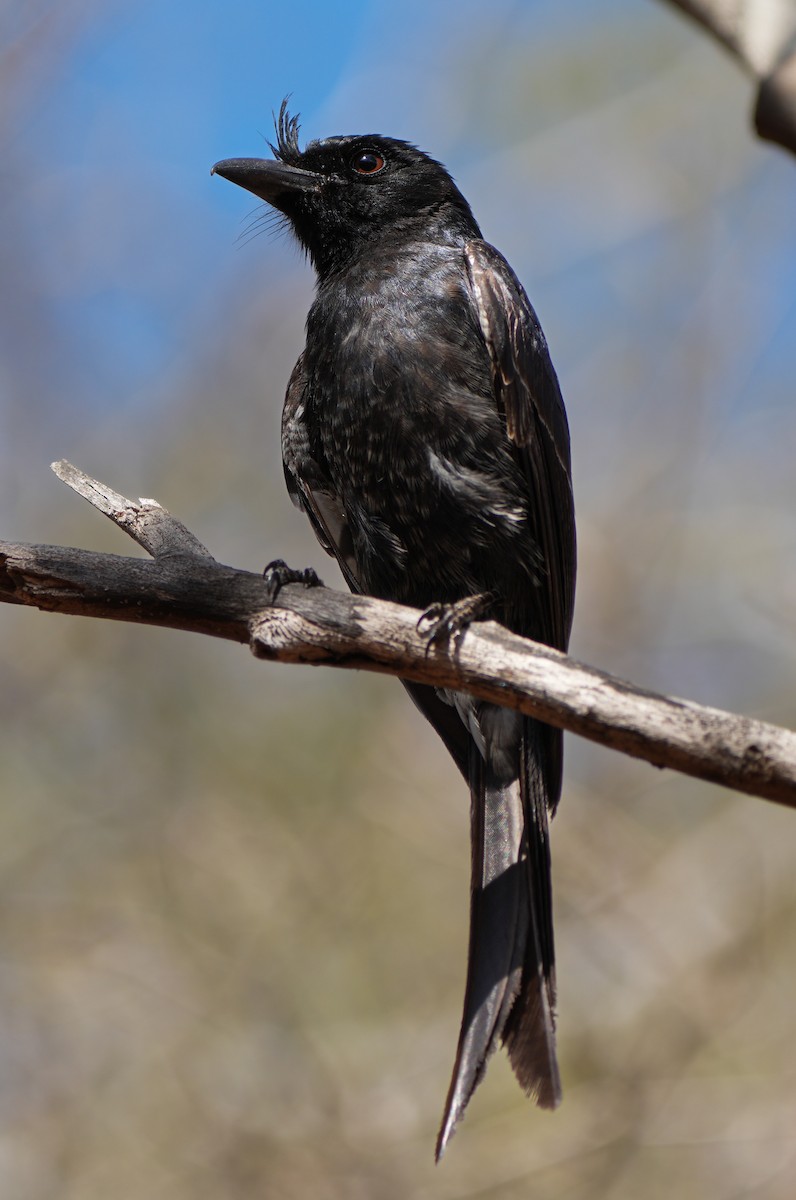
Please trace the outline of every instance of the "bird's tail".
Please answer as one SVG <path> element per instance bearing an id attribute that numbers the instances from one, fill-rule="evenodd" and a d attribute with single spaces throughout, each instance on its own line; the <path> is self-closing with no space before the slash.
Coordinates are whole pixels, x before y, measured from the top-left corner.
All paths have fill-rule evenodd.
<path id="1" fill-rule="evenodd" d="M 560 733 L 526 718 L 522 720 L 522 737 L 513 772 L 506 772 L 505 753 L 494 756 L 472 747 L 470 772 L 472 847 L 470 941 L 463 1017 L 455 1063 L 436 1150 L 439 1160 L 486 1068 L 486 1061 L 502 1037 L 519 1083 L 542 1107 L 553 1108 L 560 1102 L 561 1090 L 555 1048 L 555 984 L 548 816 L 548 805 L 554 808 L 560 786 Z"/>
<path id="2" fill-rule="evenodd" d="M 523 743 L 523 767 L 521 778 L 525 824 L 526 881 L 528 889 L 530 918 L 520 993 L 501 1034 L 518 1082 L 541 1108 L 555 1109 L 561 1101 L 561 1086 L 556 1054 L 555 1031 L 556 991 L 551 869 L 548 819 L 558 802 L 561 785 L 562 738 L 560 731 L 526 719 Z"/>

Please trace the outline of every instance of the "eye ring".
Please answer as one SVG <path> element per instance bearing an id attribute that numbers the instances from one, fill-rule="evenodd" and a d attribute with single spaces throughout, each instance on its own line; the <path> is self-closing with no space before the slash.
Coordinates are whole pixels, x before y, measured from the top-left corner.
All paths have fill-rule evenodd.
<path id="1" fill-rule="evenodd" d="M 374 149 L 365 149 L 358 151 L 351 156 L 349 163 L 352 170 L 359 175 L 370 176 L 377 174 L 385 168 L 386 162 L 384 156 Z"/>

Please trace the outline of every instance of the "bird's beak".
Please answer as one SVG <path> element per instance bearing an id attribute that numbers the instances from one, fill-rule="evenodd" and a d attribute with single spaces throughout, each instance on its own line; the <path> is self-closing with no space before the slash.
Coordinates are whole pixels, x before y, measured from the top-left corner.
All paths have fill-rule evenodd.
<path id="1" fill-rule="evenodd" d="M 274 160 L 250 159 L 230 159 L 218 162 L 211 168 L 211 175 L 216 174 L 246 189 L 264 201 L 272 203 L 285 194 L 317 189 L 320 177 L 314 173 Z"/>

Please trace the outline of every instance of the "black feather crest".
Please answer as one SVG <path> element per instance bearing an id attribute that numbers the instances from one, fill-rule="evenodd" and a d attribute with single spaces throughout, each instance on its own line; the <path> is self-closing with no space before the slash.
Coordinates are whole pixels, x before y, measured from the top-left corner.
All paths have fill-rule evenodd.
<path id="1" fill-rule="evenodd" d="M 291 116 L 288 110 L 289 95 L 282 100 L 278 117 L 274 118 L 277 141 L 276 145 L 269 143 L 270 147 L 277 158 L 286 163 L 295 163 L 301 156 L 298 139 L 300 126 L 300 114 Z"/>

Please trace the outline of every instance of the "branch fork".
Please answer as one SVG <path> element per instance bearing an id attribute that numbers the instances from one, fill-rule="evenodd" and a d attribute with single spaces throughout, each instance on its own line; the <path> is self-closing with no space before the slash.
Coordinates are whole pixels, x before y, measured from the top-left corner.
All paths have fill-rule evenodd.
<path id="1" fill-rule="evenodd" d="M 64 461 L 52 465 L 57 476 L 113 521 L 152 556 L 151 561 L 70 548 L 0 542 L 0 601 L 66 613 L 178 628 L 248 644 L 257 658 L 378 671 L 440 688 L 455 688 L 522 712 L 648 762 L 796 808 L 796 733 L 764 722 L 647 691 L 514 634 L 492 621 L 475 621 L 451 644 L 433 644 L 418 628 L 421 612 L 392 602 L 289 582 L 276 595 L 261 575 L 221 565 L 182 523 L 152 499 L 130 500 Z"/>

